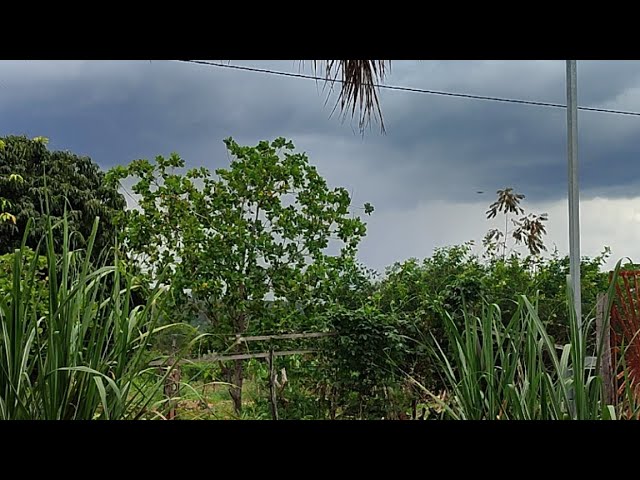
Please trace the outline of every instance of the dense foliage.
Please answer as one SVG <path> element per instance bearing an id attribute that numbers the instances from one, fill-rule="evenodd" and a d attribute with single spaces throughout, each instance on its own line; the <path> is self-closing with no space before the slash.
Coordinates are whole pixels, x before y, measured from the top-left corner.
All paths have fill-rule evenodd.
<path id="1" fill-rule="evenodd" d="M 622 413 L 604 404 L 600 379 L 584 372 L 583 363 L 595 351 L 596 337 L 588 320 L 580 334 L 567 302 L 568 259 L 555 252 L 543 257 L 546 214 L 527 214 L 521 203 L 525 196 L 506 187 L 486 212 L 489 220 L 504 215 L 504 228 L 490 229 L 483 241 L 483 253 L 474 253 L 474 242 L 436 249 L 429 258 L 398 261 L 380 277 L 357 261 L 357 248 L 366 231 L 365 222 L 351 211 L 351 200 L 345 188 L 330 188 L 305 154 L 296 152 L 292 143 L 281 138 L 249 147 L 225 140 L 231 159 L 228 168 L 187 170 L 179 155 L 136 161 L 103 175 L 88 158 L 47 150 L 45 138 L 8 137 L 0 142 L 0 237 L 3 243 L 0 258 L 0 356 L 0 413 L 3 418 L 139 418 L 151 404 L 173 403 L 158 393 L 163 378 L 146 366 L 153 351 L 174 355 L 185 345 L 192 356 L 290 350 L 299 353 L 274 358 L 274 369 L 263 359 L 189 363 L 183 367 L 183 383 L 189 392 L 225 384 L 236 415 L 245 418 L 297 418 L 355 419 L 450 418 L 611 418 Z M 610 253 L 606 247 L 599 256 L 582 260 L 582 302 L 586 320 L 593 318 L 597 294 L 609 288 L 608 275 L 601 270 Z M 256 339 L 248 346 L 238 336 L 321 331 L 331 335 L 306 339 Z M 127 210 L 117 190 L 120 181 L 132 176 L 139 209 Z M 244 380 L 250 379 L 252 401 L 242 414 Z M 375 210 L 367 203 L 362 210 L 367 216 Z M 119 248 L 94 254 L 110 244 Z M 180 324 L 157 330 L 156 324 Z M 198 405 L 211 406 L 200 396 Z"/>
<path id="2" fill-rule="evenodd" d="M 215 175 L 204 167 L 181 173 L 185 162 L 176 154 L 166 158 L 160 156 L 153 162 L 138 160 L 125 167 L 116 168 L 109 174 L 112 183 L 132 175 L 137 181 L 131 189 L 141 197 L 139 210 L 130 211 L 123 219 L 123 241 L 131 255 L 147 266 L 152 279 L 158 271 L 172 270 L 172 295 L 175 303 L 174 318 L 181 311 L 204 319 L 218 341 L 217 351 L 240 351 L 240 345 L 232 343 L 236 334 L 273 332 L 313 328 L 313 313 L 328 300 L 337 280 L 352 263 L 359 242 L 366 232 L 364 222 L 349 213 L 350 197 L 345 188 L 331 188 L 303 153 L 295 153 L 293 143 L 280 138 L 272 142 L 260 142 L 256 147 L 245 147 L 228 138 L 225 142 L 232 160 L 229 168 L 216 170 Z M 232 393 L 237 411 L 241 410 L 242 362 L 238 360 L 227 372 L 227 380 L 238 386 Z"/>
<path id="3" fill-rule="evenodd" d="M 95 242 L 95 251 L 98 255 L 104 247 L 111 247 L 115 241 L 113 219 L 115 212 L 124 210 L 126 203 L 123 196 L 104 182 L 104 174 L 90 158 L 63 151 L 49 151 L 46 146 L 47 140 L 41 136 L 31 140 L 24 136 L 8 136 L 3 138 L 0 150 L 0 195 L 3 206 L 0 211 L 12 214 L 6 221 L 0 221 L 0 254 L 9 253 L 20 247 L 27 222 L 32 219 L 33 225 L 27 238 L 27 245 L 34 250 L 46 231 L 46 216 L 43 212 L 47 210 L 54 224 L 61 219 L 66 210 L 70 230 L 79 233 L 72 236 L 71 242 L 82 246 L 90 234 L 96 215 L 101 219 Z M 62 249 L 62 239 L 55 237 L 56 252 Z M 45 204 L 45 197 L 49 201 L 48 210 Z"/>
<path id="4" fill-rule="evenodd" d="M 316 398 L 319 418 L 401 418 L 418 414 L 417 405 L 426 405 L 431 399 L 424 391 L 437 392 L 447 389 L 447 379 L 441 364 L 434 359 L 433 348 L 437 344 L 449 355 L 456 355 L 448 324 L 463 329 L 467 318 L 474 315 L 482 317 L 488 305 L 494 304 L 499 312 L 494 321 L 508 321 L 522 313 L 521 294 L 537 300 L 536 314 L 550 342 L 557 346 L 571 342 L 569 311 L 566 300 L 566 277 L 568 273 L 568 258 L 554 254 L 545 260 L 513 255 L 505 260 L 498 258 L 488 262 L 471 253 L 471 244 L 436 249 L 431 257 L 420 261 L 413 259 L 391 266 L 383 279 L 376 281 L 370 277 L 360 276 L 360 283 L 368 280 L 368 286 L 358 298 L 352 289 L 348 307 L 336 296 L 336 302 L 326 306 L 325 324 L 338 335 L 323 345 L 322 353 L 304 374 L 309 381 L 298 381 L 309 396 Z M 583 258 L 583 308 L 593 316 L 597 293 L 608 289 L 607 275 L 600 270 L 607 255 L 606 251 L 594 259 Z M 584 346 L 592 353 L 596 338 L 591 329 Z"/>

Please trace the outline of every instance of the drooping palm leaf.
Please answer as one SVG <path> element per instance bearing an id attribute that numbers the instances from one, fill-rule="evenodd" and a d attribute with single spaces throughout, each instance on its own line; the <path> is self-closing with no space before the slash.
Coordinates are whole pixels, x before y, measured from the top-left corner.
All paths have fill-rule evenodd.
<path id="1" fill-rule="evenodd" d="M 341 88 L 336 105 L 336 109 L 339 105 L 344 117 L 351 111 L 352 118 L 356 113 L 357 108 L 360 117 L 359 126 L 362 132 L 371 122 L 371 115 L 378 117 L 381 127 L 381 132 L 385 131 L 384 123 L 378 95 L 377 86 L 384 78 L 391 64 L 390 60 L 326 60 L 322 61 L 314 60 L 312 65 L 317 73 L 321 62 L 324 66 L 324 76 L 327 82 L 333 83 L 337 81 L 341 83 Z"/>

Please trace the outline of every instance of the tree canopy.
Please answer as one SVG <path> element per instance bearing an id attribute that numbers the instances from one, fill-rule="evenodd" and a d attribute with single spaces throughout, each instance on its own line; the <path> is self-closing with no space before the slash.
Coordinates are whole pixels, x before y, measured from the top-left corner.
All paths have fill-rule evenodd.
<path id="1" fill-rule="evenodd" d="M 125 199 L 116 188 L 105 183 L 105 174 L 89 157 L 77 155 L 67 151 L 49 151 L 46 145 L 47 141 L 43 136 L 30 139 L 25 136 L 8 136 L 0 139 L 3 146 L 0 150 L 0 188 L 1 196 L 12 216 L 11 221 L 0 222 L 0 254 L 8 253 L 19 247 L 28 219 L 32 217 L 34 224 L 28 235 L 27 246 L 35 248 L 45 229 L 43 213 L 47 208 L 45 199 L 48 199 L 48 207 L 54 223 L 61 219 L 66 209 L 70 230 L 79 234 L 74 236 L 75 243 L 89 236 L 96 216 L 101 218 L 95 248 L 98 252 L 112 243 L 115 238 L 113 219 L 116 212 L 124 209 L 126 205 Z"/>

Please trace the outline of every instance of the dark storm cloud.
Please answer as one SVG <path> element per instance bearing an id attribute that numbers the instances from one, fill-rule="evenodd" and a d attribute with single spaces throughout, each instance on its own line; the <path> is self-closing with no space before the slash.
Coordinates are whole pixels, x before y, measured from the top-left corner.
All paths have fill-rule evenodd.
<path id="1" fill-rule="evenodd" d="M 380 169 L 388 169 L 390 176 L 398 162 L 415 162 L 415 166 L 398 179 L 403 187 L 418 192 L 422 200 L 437 198 L 466 201 L 471 199 L 476 189 L 493 191 L 504 186 L 514 186 L 540 201 L 557 199 L 566 195 L 566 113 L 564 109 L 390 92 L 383 92 L 383 98 L 389 134 L 384 140 L 391 143 L 396 151 L 406 153 L 395 162 L 381 161 Z M 586 192 L 607 189 L 613 194 L 615 185 L 632 184 L 640 179 L 640 163 L 632 160 L 638 157 L 638 143 L 634 139 L 640 131 L 640 119 L 600 113 L 582 112 L 580 116 L 580 178 Z M 451 77 L 449 90 L 477 94 L 564 103 L 564 62 L 492 62 L 474 65 L 467 76 L 463 76 L 463 64 L 456 62 L 447 68 L 432 68 L 421 82 L 441 88 L 447 85 L 441 77 L 447 72 Z M 640 65 L 636 62 L 580 62 L 580 104 L 587 106 L 608 106 L 619 109 L 634 108 L 621 101 L 612 105 L 602 105 L 640 84 Z M 631 97 L 640 99 L 637 89 Z M 635 101 L 635 108 L 640 107 L 640 101 Z"/>
<path id="2" fill-rule="evenodd" d="M 89 155 L 105 168 L 139 158 L 178 151 L 190 165 L 224 166 L 228 160 L 221 140 L 229 135 L 246 144 L 283 135 L 293 140 L 298 148 L 305 151 L 332 183 L 344 185 L 354 193 L 355 204 L 370 201 L 382 210 L 405 209 L 424 201 L 472 201 L 478 189 L 492 194 L 499 187 L 514 186 L 536 201 L 560 199 L 566 192 L 566 151 L 565 110 L 382 90 L 381 99 L 388 135 L 380 136 L 376 125 L 362 138 L 352 122 L 341 123 L 338 114 L 329 119 L 335 97 L 326 104 L 322 83 L 174 62 L 5 62 L 2 71 L 6 72 L 0 92 L 0 134 L 21 133 L 49 136 L 54 147 Z M 452 62 L 395 62 L 387 83 L 394 85 L 564 103 L 564 62 L 456 61 Z M 586 192 L 608 192 L 613 195 L 633 195 L 640 176 L 637 136 L 640 131 L 640 119 L 585 112 L 580 117 L 581 183 Z M 584 62 L 579 63 L 580 104 L 624 109 L 626 103 L 635 101 L 635 108 L 640 109 L 640 64 L 636 62 Z M 296 62 L 234 62 L 297 72 Z M 308 64 L 302 73 L 312 73 Z"/>
<path id="3" fill-rule="evenodd" d="M 87 63 L 84 71 L 74 62 L 75 75 L 63 73 L 66 66 L 56 62 L 42 62 L 38 69 L 26 63 L 10 62 L 15 72 L 6 82 L 0 94 L 3 105 L 0 130 L 3 134 L 10 133 L 50 136 L 53 148 L 66 148 L 90 155 L 105 167 L 143 156 L 147 157 L 177 151 L 195 164 L 223 165 L 227 161 L 221 139 L 230 136 L 237 137 L 239 141 L 254 142 L 279 136 L 310 132 L 323 133 L 340 131 L 340 125 L 327 121 L 328 112 L 323 110 L 323 96 L 316 94 L 314 83 L 270 77 L 260 77 L 242 72 L 220 71 L 188 64 L 155 62 L 105 62 Z M 26 67 L 30 76 L 25 85 L 18 71 Z M 315 108 L 309 106 L 313 101 Z"/>
<path id="4" fill-rule="evenodd" d="M 165 61 L 20 62 L 0 62 L 0 135 L 19 134 L 50 137 L 52 147 L 90 156 L 104 168 L 175 151 L 181 154 L 189 166 L 205 165 L 214 168 L 229 164 L 222 140 L 230 135 L 243 145 L 282 136 L 292 139 L 299 150 L 305 151 L 331 185 L 345 186 L 352 194 L 355 208 L 368 201 L 376 205 L 359 256 L 367 265 L 381 270 L 395 260 L 429 255 L 433 247 L 479 239 L 489 226 L 483 214 L 496 189 L 511 185 L 525 194 L 532 211 L 549 211 L 549 242 L 566 252 L 567 213 L 566 110 L 382 90 L 381 97 L 387 135 L 380 135 L 376 124 L 362 138 L 354 121 L 341 122 L 338 113 L 330 118 L 335 95 L 328 102 L 321 82 Z M 613 247 L 616 256 L 640 256 L 640 209 L 640 118 L 581 111 L 579 118 L 580 143 L 579 150 L 584 254 L 594 255 L 607 243 Z M 561 61 L 425 61 L 417 62 L 394 62 L 386 84 L 417 88 L 560 103 L 565 103 L 565 63 Z M 640 111 L 640 62 L 578 62 L 579 103 L 585 106 Z M 298 73 L 298 64 L 292 61 L 233 61 L 242 64 Z M 308 63 L 301 72 L 313 73 Z"/>

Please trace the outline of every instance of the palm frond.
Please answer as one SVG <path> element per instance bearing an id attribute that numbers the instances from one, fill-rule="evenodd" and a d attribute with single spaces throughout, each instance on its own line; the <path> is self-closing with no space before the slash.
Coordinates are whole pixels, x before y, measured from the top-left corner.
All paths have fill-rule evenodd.
<path id="1" fill-rule="evenodd" d="M 334 110 L 339 106 L 344 118 L 350 112 L 353 118 L 357 109 L 359 113 L 359 126 L 362 133 L 371 123 L 371 114 L 379 119 L 382 133 L 386 132 L 378 95 L 377 86 L 384 78 L 391 64 L 389 60 L 326 60 L 322 61 L 314 60 L 312 65 L 317 73 L 321 61 L 324 65 L 324 76 L 327 82 L 341 82 L 341 89 Z"/>

